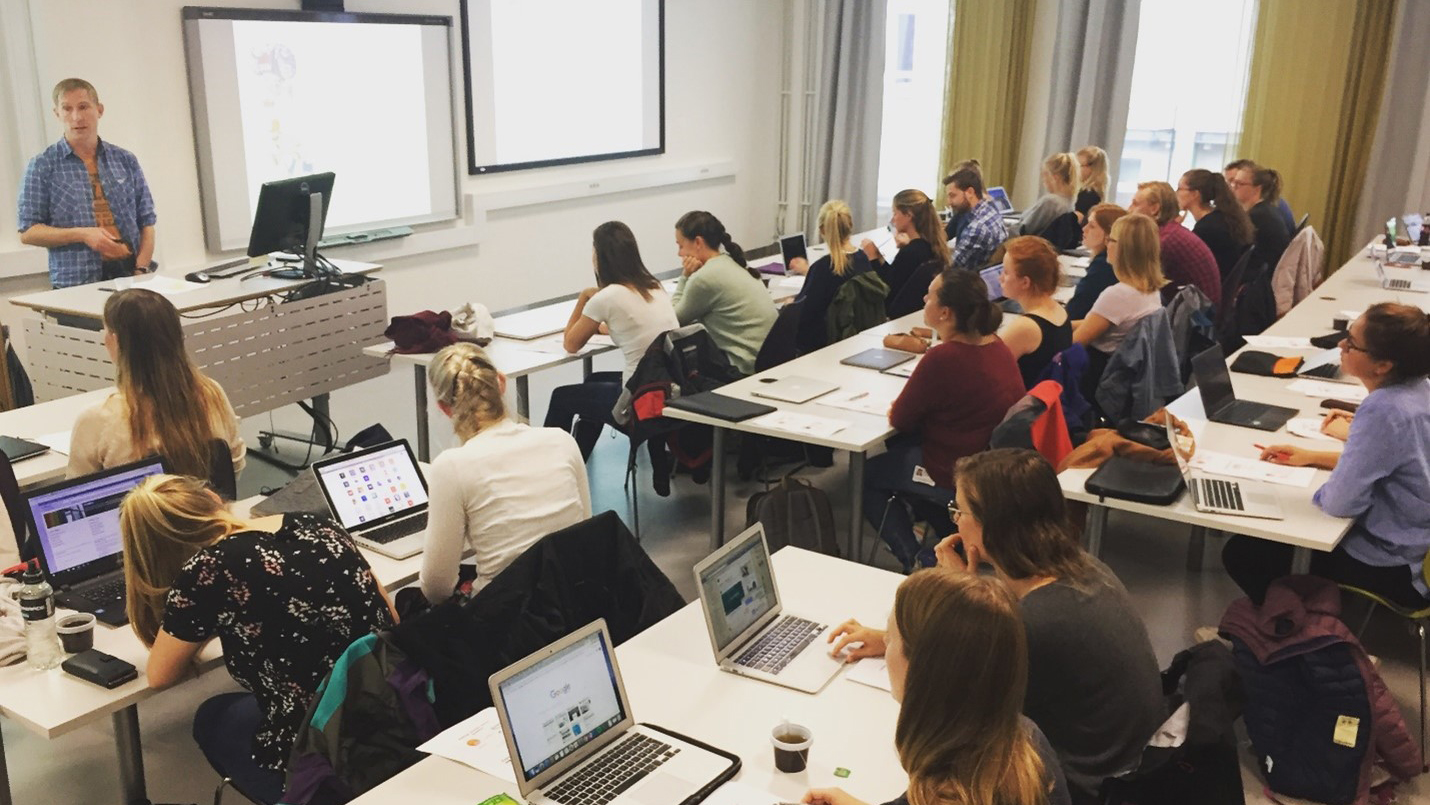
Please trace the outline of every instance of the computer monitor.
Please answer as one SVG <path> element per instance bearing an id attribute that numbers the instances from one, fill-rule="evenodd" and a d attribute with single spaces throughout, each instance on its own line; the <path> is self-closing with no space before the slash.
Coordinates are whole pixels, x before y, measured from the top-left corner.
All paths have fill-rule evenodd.
<path id="1" fill-rule="evenodd" d="M 303 263 L 301 272 L 292 272 L 297 277 L 316 277 L 316 245 L 321 237 L 336 174 L 329 172 L 267 182 L 261 186 L 251 232 L 247 255 L 254 257 L 281 251 L 302 255 Z M 281 276 L 277 271 L 272 276 Z"/>

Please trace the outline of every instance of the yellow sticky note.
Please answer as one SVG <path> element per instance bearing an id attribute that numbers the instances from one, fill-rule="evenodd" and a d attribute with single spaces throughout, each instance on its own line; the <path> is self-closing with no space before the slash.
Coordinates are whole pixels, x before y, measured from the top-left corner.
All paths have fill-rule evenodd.
<path id="1" fill-rule="evenodd" d="M 1338 745 L 1353 748 L 1356 744 L 1360 720 L 1354 717 L 1340 715 L 1337 720 L 1333 735 L 1333 742 Z"/>

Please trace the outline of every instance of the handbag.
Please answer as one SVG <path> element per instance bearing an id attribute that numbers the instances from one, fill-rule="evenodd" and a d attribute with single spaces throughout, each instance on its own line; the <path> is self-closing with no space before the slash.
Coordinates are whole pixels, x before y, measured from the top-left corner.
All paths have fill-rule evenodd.
<path id="1" fill-rule="evenodd" d="M 1177 500 L 1182 494 L 1184 487 L 1183 475 L 1178 465 L 1153 464 L 1120 456 L 1113 456 L 1104 462 L 1085 482 L 1086 491 L 1104 498 L 1122 499 L 1154 505 L 1167 505 Z"/>

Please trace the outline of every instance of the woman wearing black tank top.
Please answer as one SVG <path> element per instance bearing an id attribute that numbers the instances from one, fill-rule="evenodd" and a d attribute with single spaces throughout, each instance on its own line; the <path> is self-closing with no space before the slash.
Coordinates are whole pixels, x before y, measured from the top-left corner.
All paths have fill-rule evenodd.
<path id="1" fill-rule="evenodd" d="M 1067 311 L 1052 297 L 1058 285 L 1060 269 L 1056 253 L 1046 240 L 1035 236 L 1021 236 L 1007 242 L 1001 283 L 1004 295 L 1021 305 L 1025 314 L 1010 321 L 999 334 L 1015 357 L 1026 389 L 1035 385 L 1054 356 L 1071 345 L 1072 331 Z"/>

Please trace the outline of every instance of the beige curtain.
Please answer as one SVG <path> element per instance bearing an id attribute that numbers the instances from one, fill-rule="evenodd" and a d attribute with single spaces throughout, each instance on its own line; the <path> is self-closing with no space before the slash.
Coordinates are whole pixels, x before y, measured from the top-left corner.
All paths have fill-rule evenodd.
<path id="1" fill-rule="evenodd" d="M 956 162 L 970 158 L 979 158 L 987 185 L 1011 187 L 1015 182 L 1018 150 L 1022 135 L 1029 58 L 1037 0 L 955 0 L 952 43 L 943 122 L 943 138 L 940 156 L 941 176 Z"/>
<path id="2" fill-rule="evenodd" d="M 1395 14 L 1395 0 L 1260 0 L 1239 154 L 1280 171 L 1283 188 L 1298 217 L 1305 212 L 1326 243 L 1328 268 L 1337 269 L 1360 244 L 1350 242 L 1368 163 L 1385 79 Z"/>

